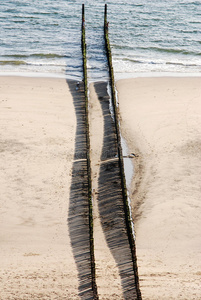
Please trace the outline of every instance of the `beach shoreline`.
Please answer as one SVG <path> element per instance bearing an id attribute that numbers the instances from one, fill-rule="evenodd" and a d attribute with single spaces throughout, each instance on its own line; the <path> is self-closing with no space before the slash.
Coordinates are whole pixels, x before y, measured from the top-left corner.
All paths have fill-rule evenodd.
<path id="1" fill-rule="evenodd" d="M 173 78 L 171 77 L 178 78 L 197 78 L 201 77 L 201 74 L 198 72 L 175 72 L 171 71 L 163 72 L 153 72 L 149 71 L 151 72 L 127 72 L 122 73 L 118 72 L 115 72 L 115 81 L 116 83 L 121 80 L 126 80 L 138 78 Z M 52 72 L 42 72 L 20 71 L 3 71 L 1 72 L 0 73 L 0 77 L 14 77 L 35 78 L 46 78 L 63 79 L 75 81 L 82 81 L 82 75 L 76 77 L 72 75 L 72 76 L 66 73 Z M 90 77 L 89 79 L 88 77 L 89 84 L 98 82 L 103 81 L 107 81 L 107 79 L 102 80 L 102 77 L 94 79 Z"/>

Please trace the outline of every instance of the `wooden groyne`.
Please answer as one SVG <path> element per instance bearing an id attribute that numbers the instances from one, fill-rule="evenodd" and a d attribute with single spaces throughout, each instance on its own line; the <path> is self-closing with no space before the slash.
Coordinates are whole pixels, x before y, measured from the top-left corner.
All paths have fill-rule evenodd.
<path id="1" fill-rule="evenodd" d="M 123 157 L 122 149 L 121 144 L 121 137 L 119 123 L 117 103 L 116 96 L 115 84 L 113 67 L 112 62 L 112 56 L 109 38 L 109 29 L 108 31 L 109 24 L 107 18 L 107 4 L 105 4 L 104 25 L 104 29 L 105 45 L 108 63 L 109 70 L 112 101 L 113 108 L 114 114 L 114 121 L 115 125 L 117 142 L 118 152 L 119 164 L 121 180 L 122 193 L 124 205 L 125 217 L 127 232 L 129 242 L 131 251 L 135 281 L 137 298 L 139 300 L 141 300 L 141 293 L 139 285 L 139 281 L 137 263 L 136 251 L 135 242 L 132 229 L 132 221 L 130 215 L 130 209 L 128 201 L 126 182 L 125 175 Z"/>
<path id="2" fill-rule="evenodd" d="M 107 10 L 107 4 L 105 5 L 104 26 L 105 45 L 108 63 L 111 92 L 111 98 L 113 107 L 114 115 L 113 131 L 114 139 L 113 143 L 117 145 L 116 150 L 119 156 L 113 161 L 105 161 L 100 167 L 99 187 L 101 192 L 98 197 L 100 214 L 104 215 L 106 225 L 102 224 L 109 247 L 112 247 L 113 254 L 117 262 L 119 261 L 117 257 L 118 249 L 114 250 L 114 245 L 122 244 L 122 248 L 118 255 L 127 248 L 126 253 L 128 253 L 127 262 L 130 266 L 130 272 L 127 278 L 125 278 L 125 270 L 121 270 L 121 267 L 119 263 L 120 273 L 123 287 L 126 288 L 125 280 L 129 280 L 130 285 L 132 281 L 132 287 L 135 295 L 134 299 L 141 300 L 141 294 L 139 286 L 136 252 L 135 243 L 132 226 L 131 214 L 128 200 L 126 183 L 122 150 L 121 143 L 121 139 L 115 86 L 114 73 L 112 63 L 112 57 L 108 31 Z M 89 126 L 89 110 L 88 91 L 87 68 L 87 50 L 85 36 L 85 8 L 83 3 L 82 8 L 82 39 L 81 39 L 83 63 L 83 78 L 84 88 L 85 108 L 84 115 L 85 113 L 84 123 L 86 135 L 86 155 L 87 175 L 88 203 L 89 225 L 90 247 L 91 279 L 92 285 L 93 299 L 98 299 L 98 294 L 96 280 L 95 258 L 94 251 L 94 238 L 92 191 L 92 176 L 90 152 L 91 152 Z M 115 184 L 119 182 L 118 197 L 116 196 L 117 191 L 115 187 L 115 197 L 113 197 L 113 207 L 110 207 L 111 201 L 111 195 L 106 194 L 105 183 L 110 181 L 108 173 L 108 170 L 113 170 L 118 178 L 116 179 Z M 125 219 L 125 223 L 121 226 L 115 215 L 112 218 L 112 224 L 110 224 L 112 214 L 117 208 L 119 217 L 122 214 L 121 220 Z M 110 229 L 103 227 L 109 224 L 112 225 Z M 106 207 L 108 211 L 106 216 L 105 214 Z M 101 106 L 103 110 L 104 101 Z M 118 233 L 117 238 L 114 232 Z M 103 99 L 102 95 L 99 99 Z M 124 292 L 126 296 L 125 289 Z M 113 246 L 111 243 L 112 240 Z"/>
<path id="3" fill-rule="evenodd" d="M 89 126 L 88 97 L 88 90 L 87 69 L 86 47 L 85 30 L 85 8 L 83 3 L 82 8 L 82 37 L 81 42 L 82 46 L 83 68 L 84 93 L 85 97 L 85 122 L 86 130 L 87 162 L 88 186 L 88 192 L 89 214 L 89 224 L 90 246 L 91 268 L 92 285 L 93 295 L 93 299 L 98 299 L 98 295 L 96 282 L 95 265 L 94 248 L 93 227 L 93 216 L 92 195 L 92 191 L 91 170 L 90 149 L 90 143 Z"/>

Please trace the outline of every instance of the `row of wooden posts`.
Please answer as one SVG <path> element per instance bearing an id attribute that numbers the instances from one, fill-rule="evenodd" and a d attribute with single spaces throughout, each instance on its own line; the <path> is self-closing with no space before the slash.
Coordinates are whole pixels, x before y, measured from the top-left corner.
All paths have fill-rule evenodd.
<path id="1" fill-rule="evenodd" d="M 87 162 L 88 184 L 88 194 L 89 216 L 89 225 L 90 247 L 91 269 L 92 290 L 93 292 L 93 299 L 98 299 L 98 294 L 96 282 L 95 263 L 94 248 L 93 227 L 93 214 L 92 195 L 92 191 L 91 170 L 90 149 L 90 144 L 89 125 L 88 98 L 88 90 L 87 69 L 86 44 L 85 35 L 85 18 L 84 3 L 82 6 L 82 45 L 83 67 L 84 86 L 85 104 L 85 121 L 86 133 L 87 155 Z"/>
<path id="2" fill-rule="evenodd" d="M 132 227 L 132 223 L 127 191 L 125 175 L 123 159 L 123 155 L 121 143 L 121 137 L 119 124 L 118 111 L 117 105 L 115 84 L 113 67 L 112 62 L 112 56 L 109 38 L 109 34 L 107 16 L 107 4 L 105 4 L 104 23 L 104 29 L 105 45 L 108 63 L 109 73 L 112 101 L 114 113 L 114 120 L 117 140 L 118 152 L 119 164 L 121 180 L 121 184 L 124 207 L 127 233 L 130 246 L 133 264 L 134 276 L 137 298 L 139 300 L 141 300 L 141 294 L 139 286 L 139 281 L 137 265 L 136 249 L 135 244 Z M 83 66 L 84 89 L 85 97 L 86 128 L 87 150 L 87 160 L 88 182 L 88 190 L 89 212 L 90 243 L 91 266 L 92 286 L 94 299 L 98 299 L 98 295 L 96 282 L 95 265 L 94 247 L 93 230 L 93 217 L 92 194 L 91 172 L 90 149 L 89 127 L 88 110 L 88 92 L 87 69 L 87 62 L 85 32 L 85 8 L 83 3 L 82 8 L 82 44 Z"/>

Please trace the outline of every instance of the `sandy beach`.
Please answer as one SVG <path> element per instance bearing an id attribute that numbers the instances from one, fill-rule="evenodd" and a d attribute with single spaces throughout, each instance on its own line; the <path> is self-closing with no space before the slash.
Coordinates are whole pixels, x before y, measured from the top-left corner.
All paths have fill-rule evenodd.
<path id="1" fill-rule="evenodd" d="M 77 91 L 75 83 L 61 79 L 47 78 L 11 77 L 0 77 L 0 184 L 1 188 L 0 209 L 0 278 L 1 282 L 0 299 L 86 299 L 89 276 L 88 248 L 81 248 L 87 240 L 86 231 L 88 224 L 82 215 L 82 209 L 87 210 L 85 200 L 85 174 L 80 172 L 79 168 L 83 168 L 85 160 L 82 150 L 83 121 L 80 107 L 81 91 Z M 201 78 L 175 78 L 142 78 L 121 80 L 117 82 L 121 127 L 122 133 L 128 144 L 130 152 L 135 154 L 133 161 L 135 171 L 130 192 L 135 227 L 139 277 L 142 299 L 152 300 L 187 299 L 201 299 L 201 252 L 200 183 L 201 159 Z M 100 211 L 101 189 L 105 184 L 100 179 L 102 150 L 104 134 L 103 114 L 105 107 L 100 101 L 105 95 L 98 98 L 99 85 L 90 85 L 90 133 L 92 148 L 92 173 L 94 201 L 95 254 L 97 258 L 97 282 L 100 299 L 125 299 L 127 282 L 122 281 L 121 258 L 118 254 L 118 243 L 112 246 L 103 225 L 101 226 L 100 213 L 104 219 L 104 210 Z M 110 117 L 106 109 L 104 119 Z"/>
<path id="2" fill-rule="evenodd" d="M 5 300 L 12 299 L 78 299 L 78 279 L 77 270 L 73 256 L 67 223 L 71 180 L 71 172 L 73 160 L 75 140 L 76 119 L 72 97 L 65 79 L 51 79 L 16 77 L 0 77 L 0 104 L 1 108 L 0 127 L 0 183 L 1 189 L 0 212 L 0 278 L 1 282 L 0 293 L 0 298 Z"/>
<path id="3" fill-rule="evenodd" d="M 147 300 L 166 299 L 201 299 L 201 287 L 200 283 L 201 275 L 201 220 L 200 216 L 201 206 L 200 200 L 201 142 L 201 78 L 137 78 L 139 79 L 120 80 L 117 84 L 122 132 L 128 143 L 130 150 L 138 156 L 133 159 L 135 171 L 131 193 L 132 203 L 132 211 L 135 225 L 138 266 L 142 298 Z"/>

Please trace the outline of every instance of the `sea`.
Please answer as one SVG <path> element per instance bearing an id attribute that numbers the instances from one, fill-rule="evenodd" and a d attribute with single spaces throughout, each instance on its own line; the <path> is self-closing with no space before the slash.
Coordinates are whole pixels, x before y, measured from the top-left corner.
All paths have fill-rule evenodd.
<path id="1" fill-rule="evenodd" d="M 87 63 L 89 80 L 94 81 L 107 79 L 108 73 L 105 53 L 103 32 L 105 3 L 107 5 L 109 36 L 111 45 L 115 78 L 119 79 L 129 77 L 144 76 L 173 75 L 179 76 L 192 75 L 199 76 L 201 69 L 201 1 L 185 0 L 93 0 L 5 0 L 0 2 L 0 74 L 31 74 L 35 76 L 55 76 L 78 80 L 82 79 L 81 29 L 82 4 L 85 4 L 85 17 L 87 52 Z"/>

